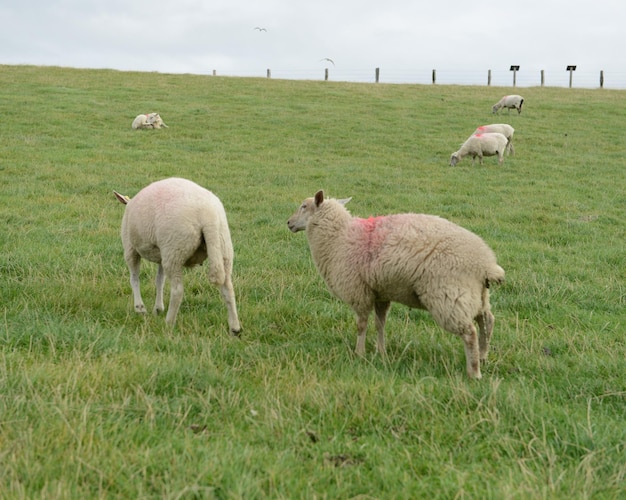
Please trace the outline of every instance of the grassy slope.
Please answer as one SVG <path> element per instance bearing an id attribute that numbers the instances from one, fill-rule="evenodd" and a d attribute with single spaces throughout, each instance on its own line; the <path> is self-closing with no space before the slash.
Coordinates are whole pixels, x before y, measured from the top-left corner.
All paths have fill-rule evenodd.
<path id="1" fill-rule="evenodd" d="M 508 89 L 480 87 L 386 85 L 286 81 L 0 66 L 0 219 L 0 285 L 2 292 L 0 340 L 0 485 L 7 496 L 218 497 L 421 497 L 618 497 L 624 494 L 626 435 L 624 428 L 626 383 L 624 359 L 626 164 L 623 154 L 624 91 L 524 88 L 525 112 L 493 118 L 489 109 Z M 393 306 L 387 329 L 390 360 L 385 364 L 375 355 L 371 339 L 367 360 L 354 357 L 355 325 L 349 308 L 331 297 L 310 261 L 305 235 L 288 233 L 285 221 L 301 200 L 320 188 L 337 197 L 353 196 L 351 211 L 358 216 L 405 211 L 438 213 L 478 233 L 493 247 L 507 273 L 507 283 L 493 291 L 492 304 L 497 320 L 492 352 L 481 383 L 465 380 L 462 341 L 441 331 L 426 313 Z M 186 273 L 185 299 L 174 332 L 165 328 L 162 317 L 135 317 L 118 235 L 123 207 L 111 196 L 114 188 L 131 196 L 150 181 L 173 175 L 190 178 L 214 191 L 226 205 L 236 252 L 235 283 L 244 334 L 240 340 L 228 337 L 225 308 L 199 268 Z M 447 159 L 476 125 L 504 120 L 516 127 L 516 155 L 499 168 L 493 158 L 473 168 L 468 160 L 451 169 Z M 132 131 L 129 124 L 137 113 L 158 110 L 171 128 L 160 131 Z M 154 301 L 154 266 L 144 266 L 143 291 L 148 308 Z"/>

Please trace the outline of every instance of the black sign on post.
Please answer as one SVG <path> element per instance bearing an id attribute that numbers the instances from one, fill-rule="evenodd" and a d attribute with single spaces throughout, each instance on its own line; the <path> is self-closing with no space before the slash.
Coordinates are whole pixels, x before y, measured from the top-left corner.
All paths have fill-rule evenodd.
<path id="1" fill-rule="evenodd" d="M 513 71 L 513 85 L 515 88 L 516 84 L 516 74 L 520 67 L 519 65 L 511 65 L 510 67 L 510 71 Z"/>
<path id="2" fill-rule="evenodd" d="M 573 71 L 577 70 L 576 69 L 576 65 L 568 65 L 566 69 L 568 72 L 569 70 L 569 88 L 573 87 L 572 86 L 572 79 Z"/>

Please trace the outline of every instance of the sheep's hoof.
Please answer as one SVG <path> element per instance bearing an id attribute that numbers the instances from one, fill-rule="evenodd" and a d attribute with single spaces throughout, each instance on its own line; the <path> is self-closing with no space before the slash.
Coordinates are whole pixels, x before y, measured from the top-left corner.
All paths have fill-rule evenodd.
<path id="1" fill-rule="evenodd" d="M 139 314 L 147 314 L 147 311 L 144 304 L 140 304 L 135 306 L 135 312 Z"/>
<path id="2" fill-rule="evenodd" d="M 242 330 L 241 328 L 237 329 L 231 329 L 231 332 L 232 336 L 236 337 L 240 336 L 240 334 Z"/>

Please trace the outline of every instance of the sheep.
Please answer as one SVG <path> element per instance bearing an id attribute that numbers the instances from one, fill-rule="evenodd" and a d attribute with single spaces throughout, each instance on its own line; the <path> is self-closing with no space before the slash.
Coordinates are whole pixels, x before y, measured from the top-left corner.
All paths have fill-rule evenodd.
<path id="1" fill-rule="evenodd" d="M 503 97 L 492 107 L 492 111 L 495 115 L 501 108 L 507 108 L 510 114 L 510 109 L 517 109 L 519 115 L 522 111 L 522 106 L 524 102 L 524 98 L 519 95 L 508 95 Z"/>
<path id="2" fill-rule="evenodd" d="M 497 264 L 495 255 L 483 240 L 473 233 L 445 219 L 436 216 L 410 213 L 366 218 L 353 217 L 344 206 L 349 200 L 325 199 L 324 192 L 320 190 L 311 198 L 305 199 L 287 223 L 291 232 L 306 231 L 312 258 L 318 271 L 333 294 L 352 307 L 356 315 L 357 335 L 356 353 L 362 357 L 365 353 L 365 338 L 370 311 L 375 310 L 377 335 L 377 349 L 382 356 L 386 356 L 384 333 L 386 318 L 392 301 L 416 308 L 427 309 L 442 328 L 461 337 L 464 342 L 468 375 L 472 378 L 481 379 L 480 362 L 486 360 L 495 319 L 490 309 L 489 285 L 504 281 L 505 271 Z M 474 319 L 479 327 L 479 336 L 473 323 Z"/>
<path id="3" fill-rule="evenodd" d="M 191 181 L 180 178 L 169 178 L 151 183 L 131 199 L 114 191 L 118 200 L 126 206 L 122 221 L 121 232 L 125 260 L 129 269 L 135 312 L 143 314 L 147 312 L 141 296 L 139 278 L 141 258 L 159 264 L 156 279 L 156 295 L 154 315 L 164 311 L 163 297 L 164 279 L 170 280 L 170 299 L 165 323 L 173 326 L 183 298 L 183 268 L 202 264 L 209 257 L 208 280 L 219 288 L 228 310 L 228 322 L 231 333 L 236 336 L 241 331 L 231 276 L 234 253 L 225 211 L 220 199 L 211 192 Z"/>
<path id="4" fill-rule="evenodd" d="M 487 125 L 478 126 L 472 135 L 475 135 L 485 133 L 500 133 L 504 135 L 507 139 L 507 150 L 509 154 L 514 154 L 514 148 L 512 143 L 512 139 L 515 131 L 513 127 L 507 124 L 491 124 Z"/>
<path id="5" fill-rule="evenodd" d="M 472 157 L 472 163 L 473 165 L 477 156 L 482 166 L 483 163 L 483 156 L 491 156 L 498 155 L 498 163 L 502 165 L 504 158 L 504 153 L 507 147 L 507 139 L 502 133 L 480 133 L 471 136 L 465 141 L 459 150 L 453 153 L 450 158 L 450 165 L 454 166 L 468 155 Z"/>
<path id="6" fill-rule="evenodd" d="M 132 123 L 132 129 L 159 129 L 162 127 L 168 128 L 158 113 L 150 113 L 148 114 L 141 114 L 136 117 Z"/>

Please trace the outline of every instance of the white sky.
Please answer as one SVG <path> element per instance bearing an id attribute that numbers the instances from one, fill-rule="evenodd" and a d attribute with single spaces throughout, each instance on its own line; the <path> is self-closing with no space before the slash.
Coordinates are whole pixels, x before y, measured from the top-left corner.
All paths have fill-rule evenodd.
<path id="1" fill-rule="evenodd" d="M 520 65 L 516 83 L 538 85 L 540 70 L 546 71 L 546 85 L 562 85 L 568 83 L 567 64 L 577 64 L 574 82 L 598 86 L 600 70 L 604 70 L 606 87 L 626 88 L 626 0 L 525 0 L 521 2 L 456 0 L 127 0 L 0 0 L 0 64 L 26 64 L 182 73 L 211 74 L 242 76 L 265 76 L 269 67 L 274 78 L 322 78 L 327 66 L 332 80 L 374 81 L 374 68 L 380 67 L 381 82 L 429 83 L 432 69 L 436 69 L 439 83 L 486 83 L 487 70 L 492 69 L 493 85 L 512 83 L 510 64 Z M 255 30 L 256 26 L 268 29 L 264 32 Z M 333 58 L 333 65 L 322 58 Z"/>

